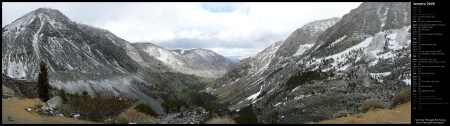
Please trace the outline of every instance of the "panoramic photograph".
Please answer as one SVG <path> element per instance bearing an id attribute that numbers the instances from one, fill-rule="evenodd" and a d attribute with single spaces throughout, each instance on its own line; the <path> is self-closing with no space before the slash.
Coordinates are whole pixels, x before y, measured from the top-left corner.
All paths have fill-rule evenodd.
<path id="1" fill-rule="evenodd" d="M 2 124 L 411 124 L 411 2 L 195 2 L 69 2 L 2 2 Z"/>

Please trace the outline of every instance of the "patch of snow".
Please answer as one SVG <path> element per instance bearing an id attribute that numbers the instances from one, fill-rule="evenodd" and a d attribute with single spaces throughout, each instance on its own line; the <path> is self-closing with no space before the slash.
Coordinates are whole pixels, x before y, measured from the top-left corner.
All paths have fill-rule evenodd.
<path id="1" fill-rule="evenodd" d="M 26 77 L 26 72 L 24 72 L 28 70 L 28 68 L 24 63 L 19 60 L 20 61 L 14 62 L 9 62 L 8 65 L 10 65 L 6 68 L 7 72 L 7 76 L 11 77 L 12 78 L 22 78 Z"/>
<path id="2" fill-rule="evenodd" d="M 35 55 L 36 53 L 37 58 L 39 58 L 39 49 L 38 44 L 39 34 L 42 29 L 42 26 L 43 28 L 45 22 L 41 20 L 40 16 L 39 15 L 39 19 L 41 23 L 41 25 L 37 32 L 33 35 L 32 45 L 34 50 Z"/>
<path id="3" fill-rule="evenodd" d="M 356 50 L 358 49 L 367 47 L 373 39 L 373 37 L 368 37 L 370 38 L 367 38 L 363 41 L 356 45 L 345 50 L 341 52 L 324 58 L 325 59 L 329 59 L 333 58 L 335 61 L 335 63 L 340 62 L 344 62 L 345 60 L 345 58 L 340 58 L 344 56 L 343 55 L 348 53 L 352 51 L 352 50 Z"/>
<path id="4" fill-rule="evenodd" d="M 369 62 L 369 66 L 373 66 L 377 64 L 379 61 L 379 59 L 388 59 L 392 58 L 396 56 L 396 54 L 395 54 L 391 51 L 384 53 L 380 53 L 384 51 L 381 50 L 374 50 L 369 52 L 374 56 L 375 56 L 375 60 L 370 63 Z"/>
<path id="5" fill-rule="evenodd" d="M 395 32 L 397 33 L 393 33 L 386 36 L 386 38 L 388 38 L 392 40 L 396 40 L 397 34 L 399 33 Z"/>
<path id="6" fill-rule="evenodd" d="M 283 103 L 281 102 L 278 103 L 273 106 L 277 106 Z"/>
<path id="7" fill-rule="evenodd" d="M 323 69 L 320 71 L 325 72 L 326 72 L 332 69 L 332 67 L 328 67 L 330 68 Z"/>
<path id="8" fill-rule="evenodd" d="M 292 91 L 291 89 L 291 93 L 298 89 L 300 86 L 295 87 Z"/>
<path id="9" fill-rule="evenodd" d="M 381 55 L 375 57 L 380 58 L 381 57 L 383 59 L 387 59 L 392 58 L 396 55 L 390 51 L 390 52 L 385 53 Z"/>
<path id="10" fill-rule="evenodd" d="M 126 50 L 127 55 L 133 60 L 139 63 L 145 62 L 143 60 L 137 52 L 137 50 L 129 44 L 126 44 L 125 48 Z"/>
<path id="11" fill-rule="evenodd" d="M 351 66 L 351 64 L 348 64 L 344 65 L 344 66 L 337 69 L 338 70 L 344 71 L 345 70 L 350 66 Z"/>
<path id="12" fill-rule="evenodd" d="M 337 39 L 332 43 L 331 43 L 329 47 L 331 47 L 340 42 L 348 36 L 346 35 L 343 36 Z"/>
<path id="13" fill-rule="evenodd" d="M 74 114 L 72 117 L 76 119 L 78 119 L 80 116 L 80 114 Z"/>
<path id="14" fill-rule="evenodd" d="M 388 47 L 390 49 L 395 49 L 399 46 L 397 40 L 396 42 L 397 34 L 399 33 L 394 33 L 387 35 L 388 41 L 389 39 L 388 44 L 389 44 Z"/>
<path id="15" fill-rule="evenodd" d="M 303 44 L 305 45 L 300 45 L 297 51 L 294 55 L 294 56 L 303 54 L 305 51 L 313 47 L 315 45 L 313 44 Z"/>
<path id="16" fill-rule="evenodd" d="M 411 79 L 407 79 L 403 80 L 406 84 L 407 85 L 411 85 Z"/>
<path id="17" fill-rule="evenodd" d="M 66 68 L 70 70 L 73 70 L 74 69 L 70 64 L 66 64 Z"/>
<path id="18" fill-rule="evenodd" d="M 260 91 L 246 98 L 246 100 L 252 100 L 257 98 L 257 96 L 262 92 Z"/>
<path id="19" fill-rule="evenodd" d="M 176 53 L 173 52 L 163 48 L 153 47 L 149 47 L 144 51 L 146 52 L 150 55 L 153 56 L 164 63 L 173 68 L 184 68 L 184 63 L 176 58 Z"/>
<path id="20" fill-rule="evenodd" d="M 372 76 L 371 77 L 375 79 L 379 82 L 383 82 L 383 80 L 378 78 L 378 77 L 382 77 L 387 76 L 391 74 L 391 72 L 385 72 L 381 73 L 368 73 Z"/>
<path id="21" fill-rule="evenodd" d="M 375 59 L 375 60 L 369 63 L 369 67 L 376 65 L 378 63 L 378 59 Z"/>
<path id="22" fill-rule="evenodd" d="M 66 39 L 66 38 L 62 36 L 62 37 L 65 41 L 66 42 L 70 44 L 75 48 L 80 49 L 73 43 L 71 43 L 73 42 Z M 101 53 L 100 52 L 100 54 L 101 54 Z"/>
<path id="23" fill-rule="evenodd" d="M 314 51 L 318 49 L 321 45 L 317 45 L 315 49 L 314 50 Z"/>
<path id="24" fill-rule="evenodd" d="M 295 99 L 297 100 L 298 99 L 304 98 L 312 96 L 313 95 L 309 94 L 307 95 L 300 95 L 294 98 Z"/>
<path id="25" fill-rule="evenodd" d="M 238 78 L 238 79 L 229 84 L 233 84 L 242 78 Z M 225 84 L 221 86 L 224 86 Z M 230 85 L 228 84 L 228 85 Z"/>
<path id="26" fill-rule="evenodd" d="M 387 76 L 391 74 L 391 72 L 385 72 L 381 73 L 368 73 L 372 76 Z"/>

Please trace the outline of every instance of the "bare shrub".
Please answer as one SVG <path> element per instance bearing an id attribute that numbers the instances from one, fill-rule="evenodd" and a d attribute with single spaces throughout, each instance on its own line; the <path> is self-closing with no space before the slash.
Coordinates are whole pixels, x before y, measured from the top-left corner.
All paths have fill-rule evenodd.
<path id="1" fill-rule="evenodd" d="M 411 96 L 411 87 L 410 89 L 409 87 L 405 89 L 396 93 L 392 99 L 391 102 L 390 106 L 391 108 L 403 103 L 404 103 L 410 100 Z"/>
<path id="2" fill-rule="evenodd" d="M 378 99 L 370 99 L 368 100 L 367 100 L 362 104 L 361 108 L 362 112 L 366 112 L 373 109 L 378 108 L 384 109 L 385 108 L 384 103 L 382 100 Z"/>
<path id="3" fill-rule="evenodd" d="M 137 112 L 137 110 L 133 109 L 129 109 L 124 112 L 120 113 L 114 120 L 112 123 L 123 124 L 127 124 L 131 122 L 133 123 L 144 124 L 155 124 L 159 123 L 158 119 L 146 114 L 141 112 Z"/>
<path id="4" fill-rule="evenodd" d="M 70 107 L 71 112 L 80 114 L 82 118 L 94 121 L 104 121 L 104 119 L 109 117 L 118 115 L 120 113 L 130 107 L 133 103 L 137 101 L 137 99 L 122 97 L 124 96 L 111 96 L 103 97 L 99 95 L 101 94 L 97 92 L 94 97 L 90 97 L 87 92 L 82 92 L 83 95 L 73 94 L 67 94 L 68 98 L 66 103 L 71 106 Z"/>
<path id="5" fill-rule="evenodd" d="M 155 116 L 153 117 L 158 117 L 158 115 L 153 109 L 150 105 L 143 103 L 142 103 L 138 105 L 134 108 L 137 109 L 138 112 L 142 112 L 148 115 Z"/>

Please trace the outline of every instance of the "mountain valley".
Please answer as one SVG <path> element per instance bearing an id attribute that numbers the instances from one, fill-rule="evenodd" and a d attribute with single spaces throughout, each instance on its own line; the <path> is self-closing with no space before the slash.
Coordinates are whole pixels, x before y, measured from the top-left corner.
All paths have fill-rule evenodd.
<path id="1" fill-rule="evenodd" d="M 383 108 L 394 108 L 398 103 L 393 100 L 399 92 L 410 90 L 411 76 L 411 2 L 366 2 L 343 16 L 317 20 L 307 23 L 294 31 L 284 40 L 276 41 L 260 52 L 247 58 L 233 57 L 225 57 L 213 51 L 201 48 L 181 49 L 170 49 L 148 42 L 131 43 L 104 29 L 77 23 L 71 20 L 58 10 L 47 8 L 40 8 L 25 15 L 2 28 L 2 85 L 15 93 L 15 97 L 36 99 L 36 86 L 39 70 L 39 62 L 43 59 L 47 64 L 51 89 L 51 96 L 58 96 L 61 89 L 70 94 L 86 92 L 93 97 L 98 92 L 105 95 L 117 95 L 138 99 L 136 104 L 147 103 L 159 115 L 158 122 L 164 124 L 198 124 L 215 117 L 228 116 L 238 123 L 258 123 L 301 124 L 333 119 L 340 113 L 351 114 L 364 113 L 364 103 L 371 100 L 378 100 Z M 4 95 L 2 91 L 3 97 L 12 97 Z"/>

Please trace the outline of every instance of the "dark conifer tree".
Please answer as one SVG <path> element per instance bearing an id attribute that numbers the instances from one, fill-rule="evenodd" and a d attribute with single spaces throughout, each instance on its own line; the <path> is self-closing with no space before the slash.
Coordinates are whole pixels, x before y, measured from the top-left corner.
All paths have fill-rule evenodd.
<path id="1" fill-rule="evenodd" d="M 46 101 L 50 99 L 49 91 L 51 87 L 50 87 L 48 79 L 48 73 L 46 64 L 44 60 L 41 60 L 40 63 L 40 71 L 38 77 L 38 97 L 42 99 L 42 101 Z"/>

